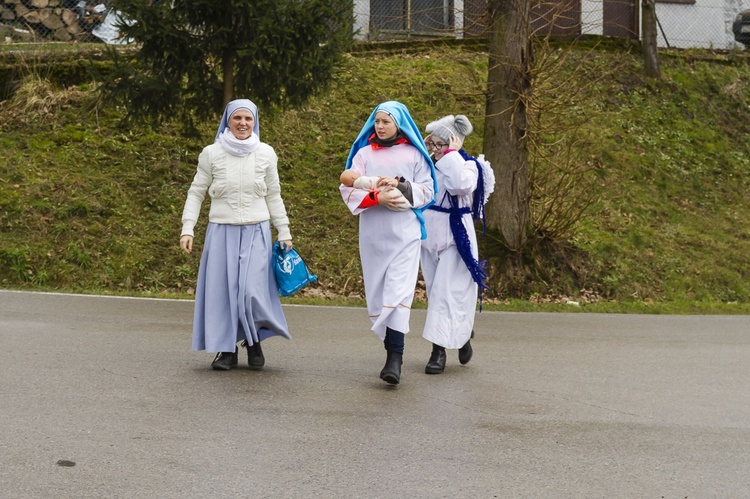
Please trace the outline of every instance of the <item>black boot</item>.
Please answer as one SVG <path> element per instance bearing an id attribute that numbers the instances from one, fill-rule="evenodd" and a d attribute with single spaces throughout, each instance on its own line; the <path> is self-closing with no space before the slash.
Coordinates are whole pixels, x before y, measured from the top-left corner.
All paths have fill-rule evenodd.
<path id="1" fill-rule="evenodd" d="M 402 353 L 388 351 L 386 362 L 380 374 L 380 378 L 391 385 L 395 385 L 399 383 L 400 379 L 402 360 Z"/>
<path id="2" fill-rule="evenodd" d="M 439 374 L 443 372 L 445 367 L 446 361 L 446 355 L 445 348 L 434 343 L 433 346 L 432 353 L 428 362 L 425 368 L 425 372 L 428 374 Z"/>
<path id="3" fill-rule="evenodd" d="M 464 346 L 460 348 L 458 353 L 458 357 L 460 364 L 464 365 L 468 363 L 471 359 L 473 354 L 473 349 L 469 339 Z M 475 337 L 473 329 L 471 333 L 471 338 Z"/>
<path id="4" fill-rule="evenodd" d="M 247 349 L 248 359 L 248 365 L 251 370 L 258 370 L 262 369 L 265 363 L 265 359 L 262 350 L 260 342 L 257 342 L 250 346 L 246 340 L 241 344 Z"/>
<path id="5" fill-rule="evenodd" d="M 238 358 L 237 349 L 233 352 L 218 352 L 214 360 L 211 365 L 212 369 L 217 370 L 229 370 L 237 367 L 238 363 Z"/>

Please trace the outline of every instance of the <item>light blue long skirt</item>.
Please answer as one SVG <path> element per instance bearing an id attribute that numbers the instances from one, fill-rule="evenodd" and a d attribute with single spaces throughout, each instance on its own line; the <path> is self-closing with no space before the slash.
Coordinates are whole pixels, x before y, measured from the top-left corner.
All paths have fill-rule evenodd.
<path id="1" fill-rule="evenodd" d="M 198 277 L 195 302 L 192 349 L 213 352 L 233 352 L 238 341 L 247 340 L 250 345 L 275 335 L 291 339 L 281 304 L 271 264 L 273 242 L 269 222 L 248 225 L 208 224 Z"/>

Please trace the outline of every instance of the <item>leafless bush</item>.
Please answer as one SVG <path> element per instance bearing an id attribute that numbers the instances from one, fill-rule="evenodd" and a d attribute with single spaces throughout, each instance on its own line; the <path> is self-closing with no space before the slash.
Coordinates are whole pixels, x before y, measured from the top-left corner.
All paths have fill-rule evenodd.
<path id="1" fill-rule="evenodd" d="M 527 138 L 529 150 L 529 202 L 535 236 L 556 241 L 567 241 L 574 233 L 576 227 L 603 190 L 602 180 L 597 173 L 603 167 L 600 158 L 585 154 L 585 144 L 590 138 L 585 126 L 594 111 L 581 105 L 582 97 L 600 82 L 612 75 L 616 68 L 596 68 L 595 47 L 583 49 L 574 39 L 563 45 L 554 42 L 550 30 L 544 32 L 537 28 L 535 39 L 535 56 L 530 78 L 533 89 L 525 98 L 528 118 L 530 124 Z M 561 19 L 552 10 L 548 10 L 551 19 Z"/>

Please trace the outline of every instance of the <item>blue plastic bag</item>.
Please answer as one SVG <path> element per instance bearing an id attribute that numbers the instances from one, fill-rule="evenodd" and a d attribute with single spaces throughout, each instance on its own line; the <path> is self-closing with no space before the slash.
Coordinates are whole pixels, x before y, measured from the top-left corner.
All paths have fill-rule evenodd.
<path id="1" fill-rule="evenodd" d="M 310 273 L 305 263 L 295 249 L 293 248 L 286 252 L 282 250 L 278 240 L 273 247 L 272 263 L 274 273 L 277 283 L 278 291 L 281 296 L 290 296 L 312 282 L 317 281 L 317 276 Z"/>

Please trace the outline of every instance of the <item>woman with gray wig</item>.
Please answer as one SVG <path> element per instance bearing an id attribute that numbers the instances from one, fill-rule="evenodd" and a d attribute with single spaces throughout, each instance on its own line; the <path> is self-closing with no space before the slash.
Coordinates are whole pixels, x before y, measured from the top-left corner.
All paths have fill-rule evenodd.
<path id="1" fill-rule="evenodd" d="M 426 285 L 428 307 L 423 337 L 433 344 L 432 352 L 425 369 L 426 374 L 441 374 L 446 365 L 446 349 L 458 349 L 458 360 L 462 365 L 471 361 L 473 350 L 470 341 L 474 334 L 473 328 L 477 299 L 485 285 L 486 274 L 484 263 L 479 261 L 474 220 L 484 220 L 484 204 L 494 188 L 494 173 L 482 154 L 477 158 L 468 155 L 462 148 L 464 140 L 474 129 L 465 115 L 449 115 L 427 125 L 425 143 L 433 159 L 437 176 L 439 194 L 435 203 L 424 212 L 427 237 L 421 243 L 421 266 Z"/>

